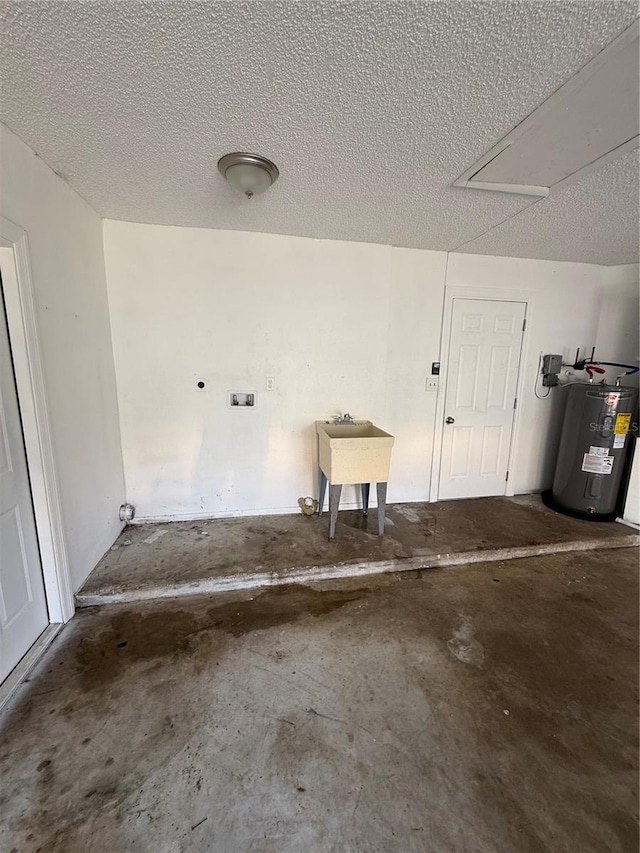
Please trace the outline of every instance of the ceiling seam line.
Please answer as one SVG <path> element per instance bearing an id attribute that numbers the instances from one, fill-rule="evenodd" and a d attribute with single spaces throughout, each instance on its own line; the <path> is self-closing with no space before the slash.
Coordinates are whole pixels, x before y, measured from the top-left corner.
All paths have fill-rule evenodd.
<path id="1" fill-rule="evenodd" d="M 464 241 L 452 249 L 448 250 L 450 252 L 456 252 L 463 246 L 485 236 L 495 229 L 500 227 L 509 221 L 518 216 L 527 210 L 532 206 L 537 203 L 545 200 L 549 196 L 542 196 L 535 199 L 524 207 L 512 214 L 511 214 L 503 220 L 491 226 L 485 231 L 480 233 L 469 239 Z"/>

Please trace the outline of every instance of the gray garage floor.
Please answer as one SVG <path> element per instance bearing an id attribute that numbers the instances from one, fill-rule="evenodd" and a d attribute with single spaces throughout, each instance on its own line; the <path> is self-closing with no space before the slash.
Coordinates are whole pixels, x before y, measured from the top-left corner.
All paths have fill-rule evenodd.
<path id="1" fill-rule="evenodd" d="M 313 853 L 323 851 L 563 853 L 637 850 L 638 553 L 633 549 L 538 557 L 442 570 L 396 573 L 306 587 L 287 586 L 258 592 L 91 608 L 79 612 L 1 716 L 0 850 L 72 853 L 138 851 L 153 853 Z"/>
<path id="2" fill-rule="evenodd" d="M 384 571 L 432 567 L 587 548 L 628 546 L 640 542 L 637 532 L 625 525 L 579 520 L 548 510 L 536 494 L 511 498 L 488 498 L 432 503 L 393 504 L 387 508 L 385 536 L 378 537 L 376 509 L 366 518 L 360 510 L 340 512 L 335 541 L 328 542 L 328 519 L 297 514 L 129 526 L 91 574 L 76 599 L 81 606 L 214 591 L 378 573 Z"/>

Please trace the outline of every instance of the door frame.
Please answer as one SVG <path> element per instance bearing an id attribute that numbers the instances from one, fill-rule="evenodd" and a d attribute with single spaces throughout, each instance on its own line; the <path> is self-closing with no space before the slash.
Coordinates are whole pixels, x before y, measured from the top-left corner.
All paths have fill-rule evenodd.
<path id="1" fill-rule="evenodd" d="M 0 250 L 11 250 L 13 258 L 13 268 L 3 274 L 3 287 L 7 319 L 27 461 L 49 618 L 51 624 L 67 622 L 76 612 L 64 534 L 62 509 L 55 462 L 55 457 L 40 346 L 29 256 L 27 233 L 12 221 L 0 216 Z"/>
<path id="2" fill-rule="evenodd" d="M 523 400 L 525 366 L 527 361 L 529 333 L 534 313 L 534 292 L 527 290 L 465 286 L 445 286 L 440 347 L 440 380 L 437 394 L 433 446 L 429 502 L 438 502 L 443 446 L 444 420 L 448 373 L 448 361 L 454 303 L 454 299 L 470 299 L 507 302 L 525 302 L 525 328 L 523 333 L 516 391 L 518 401 Z M 517 448 L 522 406 L 518 404 L 515 411 L 508 458 L 509 478 L 506 483 L 505 496 L 513 496 L 516 471 Z"/>

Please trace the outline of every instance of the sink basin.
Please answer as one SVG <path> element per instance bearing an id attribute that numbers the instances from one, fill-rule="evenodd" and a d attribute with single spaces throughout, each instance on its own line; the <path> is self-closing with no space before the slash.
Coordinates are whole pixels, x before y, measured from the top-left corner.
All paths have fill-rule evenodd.
<path id="1" fill-rule="evenodd" d="M 339 424 L 317 421 L 316 428 L 319 438 L 319 466 L 331 484 L 372 483 L 386 483 L 389 478 L 391 451 L 395 438 L 369 421 L 357 421 L 353 423 Z"/>

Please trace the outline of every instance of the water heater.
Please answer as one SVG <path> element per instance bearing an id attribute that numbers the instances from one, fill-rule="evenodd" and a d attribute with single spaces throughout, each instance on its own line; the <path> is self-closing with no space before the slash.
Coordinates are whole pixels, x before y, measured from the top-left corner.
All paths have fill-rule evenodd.
<path id="1" fill-rule="evenodd" d="M 552 490 L 552 501 L 558 509 L 593 518 L 613 515 L 616 510 L 625 461 L 632 439 L 630 432 L 636 413 L 638 391 L 634 388 L 598 384 L 576 383 L 568 386 L 568 397 Z"/>

